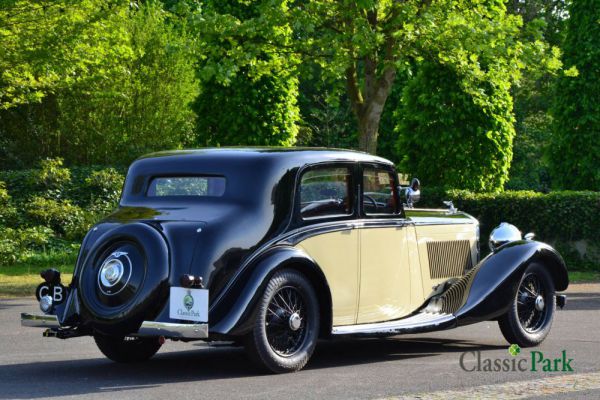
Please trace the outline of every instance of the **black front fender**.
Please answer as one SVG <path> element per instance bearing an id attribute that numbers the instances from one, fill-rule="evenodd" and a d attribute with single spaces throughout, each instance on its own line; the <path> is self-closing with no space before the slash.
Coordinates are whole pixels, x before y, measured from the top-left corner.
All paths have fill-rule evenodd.
<path id="1" fill-rule="evenodd" d="M 501 247 L 481 261 L 474 272 L 464 303 L 455 313 L 459 326 L 480 321 L 493 319 L 507 312 L 516 294 L 522 275 L 529 264 L 536 262 L 546 267 L 552 276 L 556 290 L 561 291 L 567 289 L 569 283 L 566 265 L 557 251 L 547 244 L 539 242 L 522 240 L 509 243 Z"/>
<path id="2" fill-rule="evenodd" d="M 325 276 L 314 260 L 301 250 L 293 247 L 281 246 L 269 250 L 241 272 L 228 287 L 223 294 L 219 296 L 210 310 L 209 319 L 210 333 L 229 336 L 240 336 L 250 331 L 255 319 L 254 312 L 257 302 L 262 294 L 271 276 L 278 270 L 285 268 L 293 268 L 305 274 L 312 284 L 319 297 L 321 313 L 321 331 L 331 333 L 331 294 Z"/>

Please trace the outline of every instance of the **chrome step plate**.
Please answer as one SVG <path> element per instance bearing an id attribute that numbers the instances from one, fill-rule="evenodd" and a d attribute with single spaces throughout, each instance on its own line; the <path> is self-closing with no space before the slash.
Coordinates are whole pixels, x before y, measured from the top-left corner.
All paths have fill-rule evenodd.
<path id="1" fill-rule="evenodd" d="M 456 320 L 454 315 L 450 314 L 443 314 L 422 312 L 412 316 L 398 320 L 379 323 L 373 323 L 334 327 L 332 330 L 333 335 L 375 336 L 382 335 L 392 335 L 434 331 L 452 328 L 456 326 Z"/>

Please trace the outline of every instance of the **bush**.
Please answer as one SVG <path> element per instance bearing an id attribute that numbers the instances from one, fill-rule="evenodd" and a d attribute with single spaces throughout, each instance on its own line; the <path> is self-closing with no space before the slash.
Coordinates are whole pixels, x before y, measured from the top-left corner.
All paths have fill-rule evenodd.
<path id="1" fill-rule="evenodd" d="M 85 180 L 84 190 L 89 194 L 90 203 L 98 206 L 103 209 L 112 209 L 118 204 L 124 182 L 124 176 L 115 169 L 113 167 L 101 170 L 93 171 Z"/>
<path id="2" fill-rule="evenodd" d="M 41 226 L 22 229 L 15 229 L 0 226 L 0 265 L 6 265 L 11 264 L 29 255 L 34 251 L 44 250 L 44 248 L 49 242 L 53 233 L 51 229 Z"/>
<path id="3" fill-rule="evenodd" d="M 509 222 L 519 228 L 523 233 L 534 232 L 537 240 L 552 244 L 561 252 L 569 267 L 579 269 L 600 268 L 600 260 L 597 239 L 600 234 L 600 192 L 579 191 L 562 191 L 545 194 L 531 191 L 507 191 L 495 194 L 478 194 L 467 191 L 455 190 L 446 190 L 438 188 L 423 188 L 422 202 L 418 207 L 440 207 L 442 200 L 452 200 L 456 207 L 474 216 L 480 223 L 482 250 L 486 250 L 487 239 L 492 229 L 502 222 Z"/>
<path id="4" fill-rule="evenodd" d="M 33 196 L 27 204 L 25 211 L 28 221 L 32 225 L 36 226 L 40 225 L 49 227 L 56 233 L 70 239 L 77 239 L 83 236 L 87 228 L 84 213 L 82 209 L 74 205 L 68 200 L 59 201 L 38 196 Z"/>
<path id="5" fill-rule="evenodd" d="M 6 184 L 0 180 L 0 226 L 10 224 L 14 222 L 16 215 L 16 210 L 12 203 L 11 198 L 6 189 Z"/>

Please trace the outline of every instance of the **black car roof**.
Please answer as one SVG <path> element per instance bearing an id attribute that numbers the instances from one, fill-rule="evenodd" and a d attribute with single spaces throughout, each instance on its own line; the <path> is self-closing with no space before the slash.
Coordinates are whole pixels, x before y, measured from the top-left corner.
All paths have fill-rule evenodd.
<path id="1" fill-rule="evenodd" d="M 196 159 L 201 160 L 207 158 L 216 158 L 224 160 L 245 158 L 250 159 L 278 159 L 285 158 L 287 164 L 296 164 L 299 166 L 307 164 L 330 161 L 367 162 L 381 163 L 393 166 L 392 162 L 386 159 L 366 153 L 357 151 L 340 149 L 302 147 L 221 147 L 219 148 L 209 148 L 166 151 L 151 153 L 141 157 L 137 160 L 145 160 L 155 158 L 180 158 L 189 161 Z"/>

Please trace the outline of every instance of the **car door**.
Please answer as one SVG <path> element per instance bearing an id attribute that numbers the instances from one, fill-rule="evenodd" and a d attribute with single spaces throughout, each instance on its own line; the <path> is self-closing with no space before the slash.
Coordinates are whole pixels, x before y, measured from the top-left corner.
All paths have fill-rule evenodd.
<path id="1" fill-rule="evenodd" d="M 357 213 L 356 197 L 357 187 L 355 183 L 357 168 L 355 164 L 327 164 L 308 168 L 301 173 L 296 201 L 296 217 L 301 225 L 300 229 L 306 237 L 295 245 L 314 259 L 324 273 L 331 290 L 334 326 L 349 325 L 355 324 L 358 302 L 359 268 L 359 232 L 353 228 Z"/>
<path id="2" fill-rule="evenodd" d="M 399 318 L 411 313 L 411 269 L 409 262 L 409 240 L 414 240 L 412 229 L 400 215 L 399 199 L 396 187 L 396 176 L 389 167 L 373 165 L 363 165 L 360 195 L 361 216 L 360 243 L 360 275 L 359 306 L 357 316 L 357 323 L 380 322 Z M 418 274 L 413 274 L 412 278 L 419 279 Z"/>

